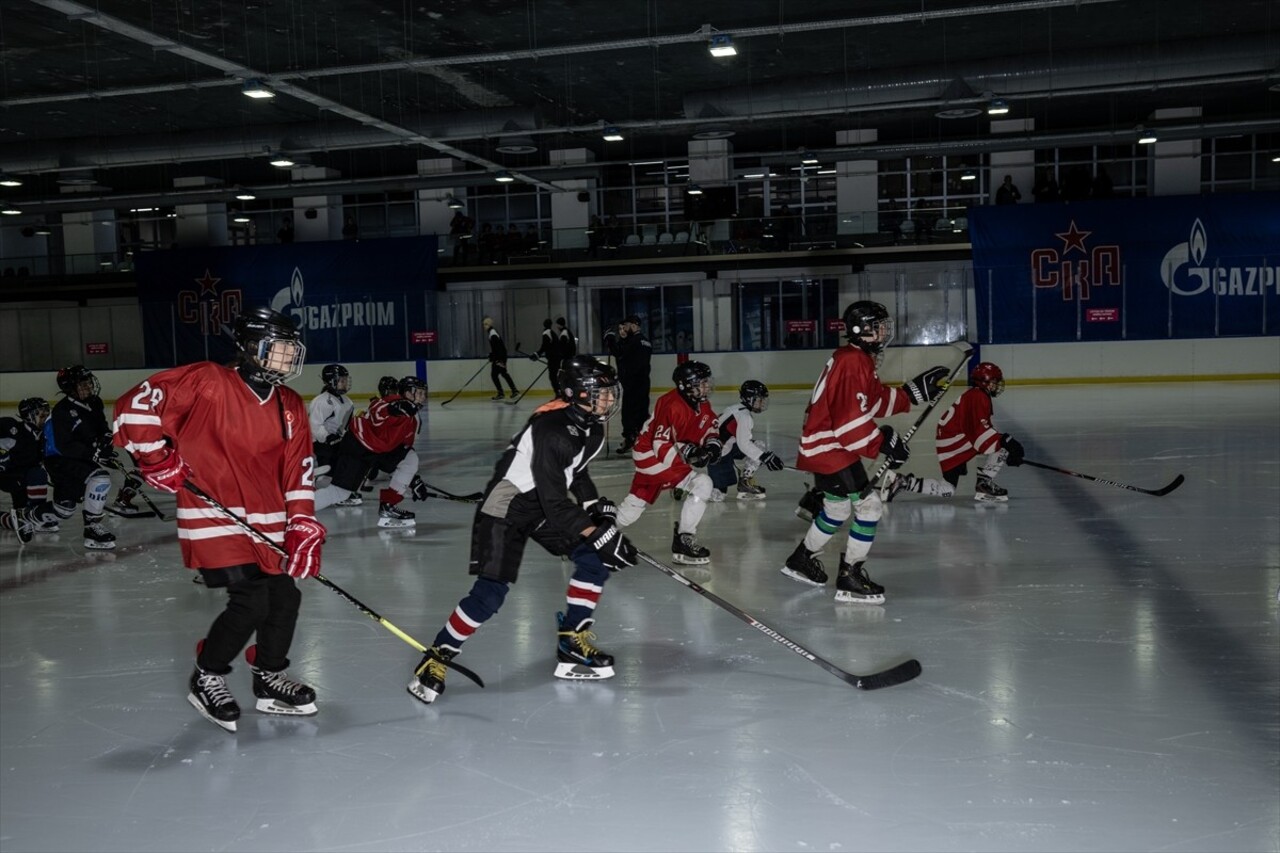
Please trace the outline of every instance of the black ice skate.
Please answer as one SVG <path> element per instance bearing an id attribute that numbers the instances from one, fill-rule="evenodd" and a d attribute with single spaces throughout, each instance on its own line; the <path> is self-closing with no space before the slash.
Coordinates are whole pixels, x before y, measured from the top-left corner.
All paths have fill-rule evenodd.
<path id="1" fill-rule="evenodd" d="M 408 692 L 418 700 L 426 704 L 434 702 L 445 690 L 445 679 L 447 672 L 447 663 L 457 655 L 457 651 L 437 645 L 429 648 L 414 672 L 414 677 L 407 685 Z"/>
<path id="2" fill-rule="evenodd" d="M 837 591 L 835 597 L 836 602 L 874 605 L 883 603 L 885 599 L 883 586 L 871 581 L 865 569 L 864 562 L 860 561 L 850 566 L 842 556 L 837 579 Z"/>
<path id="3" fill-rule="evenodd" d="M 190 678 L 188 701 L 206 719 L 228 731 L 236 732 L 241 710 L 226 685 L 225 676 L 205 671 L 197 665 Z"/>
<path id="4" fill-rule="evenodd" d="M 678 523 L 673 527 L 672 558 L 674 562 L 687 565 L 707 565 L 710 561 L 711 552 L 705 547 L 698 544 L 695 533 L 680 533 Z"/>
<path id="5" fill-rule="evenodd" d="M 23 510 L 14 509 L 0 516 L 0 527 L 14 531 L 19 540 L 20 544 L 25 544 L 31 541 L 34 531 L 34 525 Z"/>
<path id="6" fill-rule="evenodd" d="M 413 512 L 401 509 L 397 506 L 381 502 L 379 510 L 379 519 L 377 523 L 379 527 L 388 528 L 409 528 L 416 526 L 416 518 Z"/>
<path id="7" fill-rule="evenodd" d="M 101 524 L 101 516 L 93 518 L 86 516 L 85 521 L 83 546 L 87 549 L 96 550 L 110 550 L 116 547 L 116 537 Z"/>
<path id="8" fill-rule="evenodd" d="M 358 507 L 363 505 L 363 496 L 358 492 L 351 492 L 349 496 L 341 500 L 335 502 L 332 506 L 339 507 Z"/>
<path id="9" fill-rule="evenodd" d="M 318 713 L 315 703 L 316 695 L 314 689 L 307 685 L 289 678 L 286 670 L 270 671 L 255 666 L 256 645 L 246 649 L 245 654 L 253 676 L 252 685 L 257 711 L 273 714 L 308 716 Z"/>
<path id="10" fill-rule="evenodd" d="M 739 501 L 758 500 L 763 500 L 766 496 L 766 489 L 756 483 L 753 476 L 742 475 L 738 478 L 737 485 L 737 497 Z"/>
<path id="11" fill-rule="evenodd" d="M 996 484 L 991 477 L 978 473 L 975 491 L 974 500 L 980 502 L 1003 503 L 1008 501 L 1008 494 L 1007 490 Z"/>
<path id="12" fill-rule="evenodd" d="M 811 553 L 805 548 L 803 540 L 787 559 L 781 570 L 782 574 L 800 582 L 816 586 L 822 586 L 827 582 L 828 576 L 825 572 L 816 552 Z"/>
<path id="13" fill-rule="evenodd" d="M 589 630 L 595 620 L 589 618 L 584 620 L 574 630 L 566 627 L 563 613 L 557 613 L 558 636 L 556 677 L 568 680 L 606 679 L 614 676 L 614 657 L 593 646 L 595 635 Z"/>
<path id="14" fill-rule="evenodd" d="M 823 509 L 823 492 L 816 488 L 812 488 L 801 498 L 795 511 L 796 516 L 807 522 L 812 522 Z"/>
<path id="15" fill-rule="evenodd" d="M 493 401 L 500 401 L 504 400 L 504 395 L 502 391 L 498 391 L 494 396 L 490 398 Z M 514 398 L 515 394 L 513 392 L 512 397 Z"/>

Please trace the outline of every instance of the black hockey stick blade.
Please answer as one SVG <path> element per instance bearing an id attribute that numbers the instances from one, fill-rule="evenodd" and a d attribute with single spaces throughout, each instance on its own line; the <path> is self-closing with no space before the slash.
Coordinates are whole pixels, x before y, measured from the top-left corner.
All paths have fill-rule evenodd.
<path id="1" fill-rule="evenodd" d="M 1168 494 L 1182 485 L 1185 480 L 1184 475 L 1180 474 L 1167 485 L 1161 489 L 1150 492 L 1153 496 L 1163 496 Z"/>
<path id="2" fill-rule="evenodd" d="M 819 666 L 846 683 L 859 689 L 870 690 L 897 685 L 912 680 L 922 672 L 921 664 L 913 659 L 885 670 L 867 675 L 858 675 L 847 672 L 817 655 L 713 593 L 709 591 L 643 551 L 638 551 L 638 556 L 647 563 L 763 633 L 771 639 Z"/>

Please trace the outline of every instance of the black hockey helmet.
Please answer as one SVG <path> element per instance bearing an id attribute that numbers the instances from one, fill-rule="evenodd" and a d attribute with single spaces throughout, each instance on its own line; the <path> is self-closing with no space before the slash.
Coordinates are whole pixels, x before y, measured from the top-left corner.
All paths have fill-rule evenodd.
<path id="1" fill-rule="evenodd" d="M 406 376 L 398 380 L 397 387 L 398 394 L 410 402 L 420 406 L 425 403 L 428 390 L 427 383 L 416 376 Z M 418 391 L 422 392 L 419 399 L 415 399 Z"/>
<path id="2" fill-rule="evenodd" d="M 342 394 L 350 389 L 350 374 L 347 368 L 340 364 L 333 363 L 324 366 L 320 375 L 325 388 L 333 393 Z M 346 379 L 345 385 L 340 390 L 337 383 Z"/>
<path id="3" fill-rule="evenodd" d="M 588 355 L 579 355 L 566 360 L 558 374 L 559 396 L 569 404 L 570 415 L 581 422 L 605 422 L 621 408 L 622 390 L 614 368 Z"/>
<path id="4" fill-rule="evenodd" d="M 711 368 L 705 363 L 691 360 L 678 365 L 673 372 L 672 377 L 674 385 L 687 400 L 694 403 L 709 399 L 712 389 L 712 382 L 713 376 Z"/>
<path id="5" fill-rule="evenodd" d="M 242 356 L 242 362 L 250 368 L 250 379 L 272 385 L 280 385 L 301 375 L 306 350 L 293 320 L 288 317 L 265 306 L 257 306 L 245 310 L 235 319 L 234 330 L 235 343 Z"/>
<path id="6" fill-rule="evenodd" d="M 543 322 L 544 329 L 551 329 L 553 324 L 551 318 L 546 318 Z"/>
<path id="7" fill-rule="evenodd" d="M 846 335 L 849 341 L 870 354 L 879 355 L 892 339 L 894 334 L 893 322 L 884 304 L 868 300 L 862 300 L 850 304 L 846 309 L 843 316 Z"/>
<path id="8" fill-rule="evenodd" d="M 37 428 L 42 427 L 50 412 L 50 404 L 46 399 L 39 397 L 29 397 L 20 401 L 18 405 L 18 413 L 21 420 Z"/>
<path id="9" fill-rule="evenodd" d="M 380 378 L 377 387 L 379 396 L 383 397 L 393 393 L 398 393 L 400 380 L 393 376 L 387 375 Z"/>
<path id="10" fill-rule="evenodd" d="M 101 389 L 99 381 L 93 373 L 83 365 L 75 364 L 59 369 L 56 378 L 57 386 L 62 393 L 70 397 L 81 399 L 99 395 Z M 83 383 L 89 383 L 89 393 L 81 397 Z"/>
<path id="11" fill-rule="evenodd" d="M 766 410 L 769 404 L 769 391 L 766 385 L 758 380 L 746 380 L 740 387 L 739 392 L 741 403 L 754 413 L 760 413 Z"/>

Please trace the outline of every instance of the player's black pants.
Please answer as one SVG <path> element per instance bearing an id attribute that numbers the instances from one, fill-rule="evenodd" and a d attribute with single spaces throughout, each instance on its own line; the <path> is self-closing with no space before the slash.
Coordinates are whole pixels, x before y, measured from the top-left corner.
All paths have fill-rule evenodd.
<path id="1" fill-rule="evenodd" d="M 256 634 L 256 667 L 273 672 L 285 669 L 289 666 L 288 654 L 293 638 L 301 601 L 301 594 L 294 580 L 287 575 L 267 575 L 252 563 L 217 569 L 202 569 L 201 573 L 207 587 L 225 587 L 228 594 L 227 606 L 210 627 L 198 655 L 197 663 L 203 670 L 223 675 L 230 671 L 232 662 Z"/>
<path id="2" fill-rule="evenodd" d="M 514 382 L 503 363 L 496 362 L 491 363 L 491 379 L 496 390 L 499 396 L 503 394 L 503 389 L 499 381 L 500 377 L 504 379 L 507 383 L 513 396 L 518 393 Z"/>
<path id="3" fill-rule="evenodd" d="M 388 452 L 379 454 L 365 447 L 352 432 L 347 432 L 337 446 L 337 451 L 331 456 L 329 476 L 334 484 L 348 491 L 356 491 L 373 470 L 379 470 L 389 473 L 393 471 L 409 451 L 409 448 L 400 447 Z"/>
<path id="4" fill-rule="evenodd" d="M 559 389 L 558 378 L 561 364 L 560 359 L 556 359 L 548 358 L 546 363 L 548 376 L 552 388 L 558 395 Z"/>
<path id="5" fill-rule="evenodd" d="M 638 437 L 649 414 L 650 380 L 646 378 L 622 378 L 623 397 L 621 409 L 621 426 L 623 437 L 633 442 Z"/>

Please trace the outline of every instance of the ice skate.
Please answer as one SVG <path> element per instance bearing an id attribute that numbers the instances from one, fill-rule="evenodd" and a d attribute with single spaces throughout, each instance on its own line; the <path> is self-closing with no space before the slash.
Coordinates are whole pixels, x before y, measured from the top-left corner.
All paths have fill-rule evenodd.
<path id="1" fill-rule="evenodd" d="M 979 502 L 998 503 L 1004 503 L 1008 501 L 1008 494 L 1007 490 L 995 483 L 993 479 L 983 474 L 978 474 L 974 500 Z"/>
<path id="2" fill-rule="evenodd" d="M 444 692 L 447 669 L 447 663 L 457 655 L 456 651 L 436 645 L 429 648 L 414 672 L 414 678 L 407 684 L 407 691 L 418 700 L 426 704 L 431 704 Z"/>
<path id="3" fill-rule="evenodd" d="M 0 524 L 3 528 L 14 531 L 21 544 L 26 544 L 33 538 L 34 526 L 26 513 L 21 510 L 14 509 L 0 516 Z"/>
<path id="4" fill-rule="evenodd" d="M 228 731 L 235 732 L 241 712 L 240 708 L 227 687 L 224 676 L 205 671 L 197 665 L 190 678 L 188 701 L 204 718 Z"/>
<path id="5" fill-rule="evenodd" d="M 494 396 L 489 399 L 492 401 L 500 401 L 504 400 L 504 396 L 503 392 L 499 391 Z M 512 396 L 515 397 L 514 393 Z"/>
<path id="6" fill-rule="evenodd" d="M 766 495 L 766 489 L 756 483 L 754 477 L 744 475 L 739 477 L 737 484 L 737 499 L 741 501 L 754 500 L 763 500 Z"/>
<path id="7" fill-rule="evenodd" d="M 806 549 L 802 540 L 787 559 L 781 570 L 782 574 L 800 582 L 815 586 L 822 586 L 827 582 L 828 578 L 820 561 L 817 557 L 817 552 L 811 553 Z"/>
<path id="8" fill-rule="evenodd" d="M 707 502 L 716 503 L 724 502 L 726 498 L 726 492 L 720 491 L 719 489 L 713 488 Z"/>
<path id="9" fill-rule="evenodd" d="M 352 492 L 347 498 L 335 502 L 332 506 L 339 507 L 358 507 L 363 505 L 363 496 L 358 492 Z"/>
<path id="10" fill-rule="evenodd" d="M 106 510 L 117 516 L 127 518 L 135 518 L 154 517 L 155 513 L 147 508 L 138 506 L 133 502 L 134 494 L 122 489 L 115 501 L 106 506 Z"/>
<path id="11" fill-rule="evenodd" d="M 801 498 L 794 513 L 798 518 L 811 523 L 821 511 L 823 506 L 823 492 L 813 487 Z"/>
<path id="12" fill-rule="evenodd" d="M 416 518 L 413 512 L 401 509 L 397 506 L 381 502 L 379 510 L 379 519 L 377 523 L 379 527 L 388 528 L 407 528 L 416 526 Z"/>
<path id="13" fill-rule="evenodd" d="M 271 671 L 260 668 L 254 665 L 256 658 L 256 644 L 245 649 L 245 657 L 249 664 L 253 676 L 252 687 L 256 700 L 256 709 L 261 712 L 273 714 L 307 716 L 318 713 L 315 703 L 316 695 L 314 689 L 307 685 L 290 678 L 285 670 Z"/>
<path id="14" fill-rule="evenodd" d="M 116 537 L 102 525 L 100 519 L 85 520 L 83 545 L 86 549 L 97 550 L 110 550 L 116 548 Z"/>
<path id="15" fill-rule="evenodd" d="M 593 646 L 595 635 L 589 630 L 595 620 L 585 619 L 574 629 L 569 629 L 564 625 L 564 613 L 557 613 L 558 636 L 556 677 L 569 680 L 607 679 L 614 676 L 614 657 Z"/>
<path id="16" fill-rule="evenodd" d="M 865 569 L 864 562 L 860 561 L 850 566 L 842 556 L 837 579 L 837 591 L 835 597 L 836 602 L 874 605 L 883 603 L 885 599 L 883 586 L 871 581 Z"/>
<path id="17" fill-rule="evenodd" d="M 704 565 L 710 562 L 711 551 L 698 543 L 694 533 L 680 533 L 678 522 L 673 529 L 672 558 L 674 562 L 687 565 Z"/>

